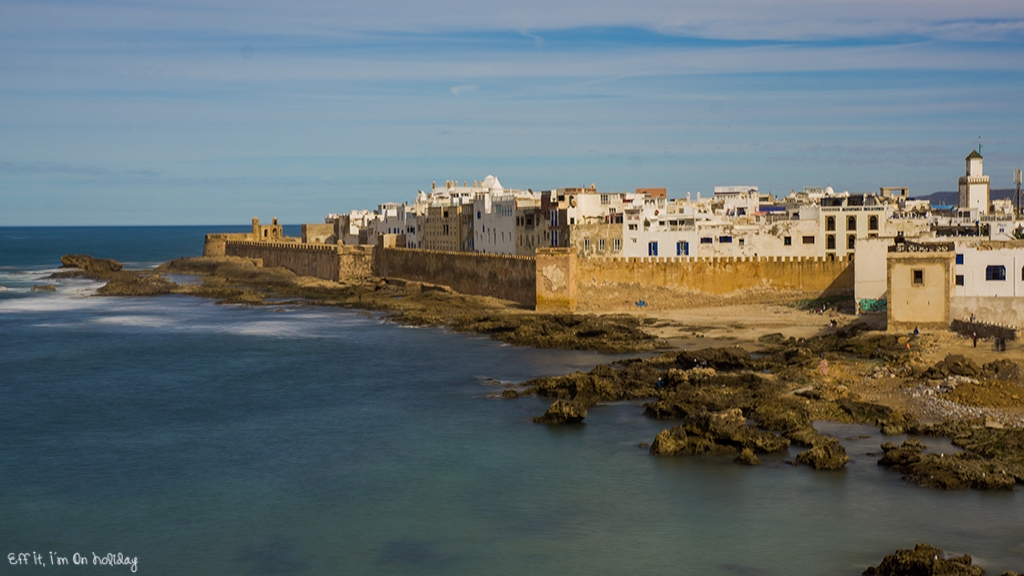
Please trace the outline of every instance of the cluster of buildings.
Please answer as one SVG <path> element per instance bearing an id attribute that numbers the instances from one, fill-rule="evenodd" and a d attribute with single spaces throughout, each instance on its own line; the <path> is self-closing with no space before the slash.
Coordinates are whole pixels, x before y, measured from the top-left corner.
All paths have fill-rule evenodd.
<path id="1" fill-rule="evenodd" d="M 1017 314 L 1001 304 L 990 310 L 978 298 L 1024 298 L 1024 241 L 1024 222 L 1018 219 L 1019 208 L 1010 200 L 992 200 L 990 179 L 983 171 L 983 158 L 978 150 L 967 155 L 964 175 L 958 179 L 958 206 L 935 210 L 927 200 L 910 199 L 907 187 L 881 187 L 877 193 L 836 192 L 830 187 L 808 187 L 779 199 L 760 192 L 757 186 L 716 186 L 712 195 L 669 199 L 665 188 L 639 188 L 630 192 L 600 191 L 594 185 L 541 191 L 505 189 L 494 175 L 473 183 L 449 181 L 418 193 L 412 202 L 380 204 L 375 211 L 360 210 L 328 215 L 323 224 L 303 224 L 302 242 L 347 245 L 373 245 L 381 235 L 390 237 L 395 246 L 428 250 L 533 256 L 540 248 L 568 248 L 579 257 L 646 258 L 818 258 L 855 262 L 855 295 L 864 310 L 888 301 L 889 308 L 922 309 L 894 323 L 946 323 L 957 315 L 969 312 L 1015 322 Z M 949 270 L 941 274 L 913 267 L 914 254 L 925 254 Z M 917 298 L 929 291 L 946 294 L 943 314 L 935 319 L 934 298 Z M 908 282 L 893 282 L 893 274 L 908 275 Z M 262 232 L 280 237 L 280 229 Z"/>
<path id="2" fill-rule="evenodd" d="M 959 179 L 959 205 L 956 210 L 933 211 L 927 201 L 910 199 L 906 187 L 881 187 L 877 193 L 836 192 L 830 187 L 808 187 L 779 199 L 760 192 L 757 186 L 716 186 L 712 195 L 669 199 L 664 188 L 641 188 L 627 192 L 599 191 L 594 185 L 541 191 L 505 189 L 493 175 L 475 183 L 448 181 L 419 192 L 413 202 L 383 203 L 375 211 L 360 210 L 328 215 L 323 225 L 306 225 L 303 241 L 351 245 L 374 244 L 378 235 L 397 235 L 398 244 L 409 248 L 499 254 L 533 255 L 538 248 L 571 248 L 581 256 L 636 257 L 816 257 L 852 259 L 860 242 L 874 238 L 987 235 L 994 239 L 1009 238 L 1016 227 L 1013 208 L 1008 201 L 991 202 L 989 177 L 983 174 L 981 154 L 973 151 L 967 158 L 966 174 Z"/>

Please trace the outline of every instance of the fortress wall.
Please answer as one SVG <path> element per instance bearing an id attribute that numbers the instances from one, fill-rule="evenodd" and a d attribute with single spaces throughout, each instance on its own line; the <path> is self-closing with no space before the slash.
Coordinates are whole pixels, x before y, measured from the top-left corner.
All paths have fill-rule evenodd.
<path id="1" fill-rule="evenodd" d="M 203 256 L 208 257 L 216 257 L 225 256 L 226 241 L 243 241 L 252 239 L 251 235 L 246 233 L 213 233 L 211 234 L 206 234 L 204 245 Z"/>
<path id="2" fill-rule="evenodd" d="M 533 308 L 536 302 L 536 266 L 534 257 L 523 256 L 441 251 L 378 246 L 373 273 L 377 276 L 446 285 L 458 292 L 495 297 L 513 301 Z"/>
<path id="3" fill-rule="evenodd" d="M 338 280 L 365 278 L 373 275 L 374 250 L 372 246 L 352 246 L 338 245 L 339 275 Z"/>
<path id="4" fill-rule="evenodd" d="M 261 242 L 229 240 L 225 244 L 225 255 L 262 259 L 264 267 L 284 267 L 299 275 L 337 281 L 339 277 L 341 262 L 337 245 L 310 245 L 295 243 Z"/>
<path id="5" fill-rule="evenodd" d="M 656 300 L 662 305 L 668 306 L 682 302 L 697 302 L 699 295 L 723 296 L 748 292 L 753 303 L 757 298 L 771 299 L 780 293 L 797 292 L 813 297 L 853 294 L 854 284 L 852 261 L 820 258 L 740 257 L 692 258 L 622 258 L 602 257 L 580 258 L 550 250 L 540 250 L 538 254 L 538 274 L 546 280 L 538 284 L 538 299 L 563 309 L 604 310 L 618 308 L 639 300 Z M 557 284 L 565 284 L 560 290 L 550 290 Z M 563 262 L 567 258 L 573 262 Z"/>

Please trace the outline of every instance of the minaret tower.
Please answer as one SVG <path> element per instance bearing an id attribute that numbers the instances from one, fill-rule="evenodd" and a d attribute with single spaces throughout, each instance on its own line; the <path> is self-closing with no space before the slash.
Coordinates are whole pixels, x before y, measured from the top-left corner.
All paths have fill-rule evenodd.
<path id="1" fill-rule="evenodd" d="M 990 177 L 983 174 L 983 158 L 978 151 L 972 151 L 966 158 L 966 175 L 959 178 L 959 187 L 958 208 L 961 213 L 969 212 L 979 215 L 989 214 L 991 204 L 990 195 Z"/>

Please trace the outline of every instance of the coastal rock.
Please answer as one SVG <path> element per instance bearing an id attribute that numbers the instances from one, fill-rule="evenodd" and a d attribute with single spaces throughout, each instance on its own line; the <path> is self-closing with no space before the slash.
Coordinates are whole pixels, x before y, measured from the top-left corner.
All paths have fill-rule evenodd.
<path id="1" fill-rule="evenodd" d="M 52 284 L 43 284 L 41 285 L 37 284 L 32 287 L 31 292 L 56 292 L 56 287 Z"/>
<path id="2" fill-rule="evenodd" d="M 877 463 L 904 474 L 904 479 L 915 484 L 927 487 L 946 489 L 1012 490 L 1017 480 L 1012 467 L 1008 473 L 1006 465 L 972 452 L 962 452 L 951 454 L 923 454 L 924 444 L 911 438 L 898 447 L 892 443 L 886 443 L 881 446 L 885 454 Z"/>
<path id="3" fill-rule="evenodd" d="M 585 407 L 574 401 L 560 400 L 553 402 L 544 415 L 533 418 L 534 422 L 545 424 L 568 424 L 581 422 L 587 415 L 587 411 Z"/>
<path id="4" fill-rule="evenodd" d="M 943 550 L 923 543 L 918 543 L 913 550 L 899 550 L 886 556 L 877 567 L 870 567 L 863 572 L 863 576 L 983 576 L 984 570 L 980 567 L 972 564 L 972 559 L 970 555 L 956 556 L 947 555 Z"/>
<path id="5" fill-rule="evenodd" d="M 702 411 L 689 415 L 681 425 L 664 430 L 657 435 L 650 449 L 651 454 L 665 456 L 680 454 L 718 454 L 739 452 L 746 448 L 754 453 L 769 453 L 784 450 L 789 444 L 789 440 L 781 436 L 758 429 L 748 424 L 740 409 L 736 408 L 717 412 Z"/>
<path id="6" fill-rule="evenodd" d="M 102 276 L 111 274 L 122 270 L 123 266 L 120 262 L 110 259 L 95 258 L 91 256 L 83 254 L 66 254 L 61 257 L 61 262 L 63 267 L 78 268 L 89 274 Z"/>
<path id="7" fill-rule="evenodd" d="M 797 455 L 796 462 L 803 464 L 810 465 L 819 470 L 836 470 L 845 466 L 849 459 L 845 450 L 836 438 L 825 436 L 819 436 L 813 443 L 812 448 Z"/>
<path id="8" fill-rule="evenodd" d="M 127 273 L 120 273 L 112 278 L 108 283 L 97 290 L 98 294 L 106 296 L 149 296 L 172 293 L 178 284 L 158 275 Z"/>
<path id="9" fill-rule="evenodd" d="M 743 448 L 740 453 L 734 461 L 741 464 L 755 466 L 762 463 L 751 448 Z"/>
<path id="10" fill-rule="evenodd" d="M 920 462 L 921 458 L 921 454 L 925 447 L 919 440 L 913 439 L 907 439 L 902 445 L 898 446 L 890 442 L 881 445 L 884 455 L 878 462 L 879 465 L 885 466 L 899 472 L 910 473 L 914 465 Z"/>

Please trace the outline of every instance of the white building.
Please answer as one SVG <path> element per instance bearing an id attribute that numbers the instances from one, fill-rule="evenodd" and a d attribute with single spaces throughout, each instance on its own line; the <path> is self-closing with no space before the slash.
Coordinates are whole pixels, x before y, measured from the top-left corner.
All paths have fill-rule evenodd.
<path id="1" fill-rule="evenodd" d="M 966 158 L 966 175 L 959 178 L 958 212 L 961 218 L 970 218 L 975 219 L 989 212 L 990 202 L 990 177 L 983 174 L 983 158 L 978 151 L 972 151 Z"/>

